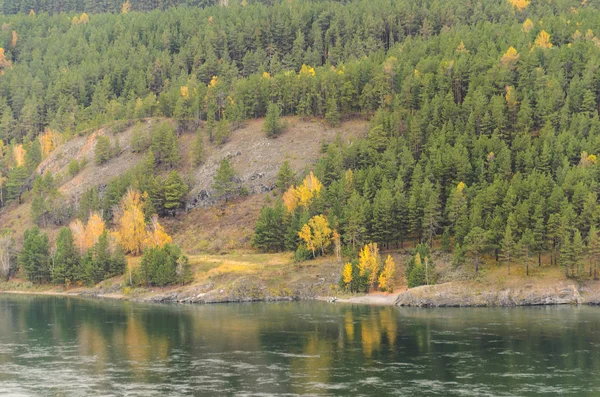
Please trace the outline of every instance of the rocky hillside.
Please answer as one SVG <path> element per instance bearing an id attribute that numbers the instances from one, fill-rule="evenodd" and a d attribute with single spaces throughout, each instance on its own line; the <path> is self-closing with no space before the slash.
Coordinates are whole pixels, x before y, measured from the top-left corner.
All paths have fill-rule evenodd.
<path id="1" fill-rule="evenodd" d="M 364 121 L 352 121 L 344 123 L 339 128 L 328 128 L 323 123 L 302 121 L 295 118 L 288 118 L 286 131 L 276 139 L 267 139 L 262 130 L 263 119 L 251 120 L 241 128 L 233 132 L 229 141 L 220 147 L 205 141 L 206 159 L 199 167 L 193 167 L 191 159 L 191 148 L 196 133 L 192 131 L 179 132 L 179 141 L 181 160 L 178 170 L 190 187 L 185 206 L 175 218 L 165 219 L 164 223 L 183 247 L 198 250 L 232 248 L 247 246 L 254 221 L 266 194 L 273 189 L 277 173 L 282 163 L 287 160 L 298 174 L 310 168 L 320 156 L 320 150 L 323 142 L 330 142 L 338 136 L 347 141 L 366 134 L 367 126 Z M 110 180 L 132 168 L 144 158 L 145 154 L 132 152 L 131 141 L 134 127 L 116 128 L 108 126 L 85 135 L 75 137 L 60 146 L 39 165 L 37 174 L 52 173 L 58 181 L 60 191 L 68 202 L 75 206 L 84 191 L 97 185 L 101 193 Z M 249 196 L 226 206 L 219 205 L 212 188 L 213 179 L 218 165 L 223 158 L 229 158 L 242 183 L 248 190 Z M 22 237 L 23 230 L 33 225 L 29 211 L 33 193 L 27 192 L 20 203 L 14 202 L 0 211 L 0 225 L 14 231 L 18 239 Z M 118 140 L 119 153 L 107 162 L 98 166 L 94 163 L 96 142 L 101 135 L 108 136 L 114 146 Z M 74 159 L 85 164 L 84 168 L 72 178 L 68 173 L 69 163 Z M 164 120 L 158 119 L 147 119 L 142 122 L 143 128 L 149 130 L 153 124 Z M 219 244 L 215 248 L 215 238 Z M 51 233 L 56 227 L 50 227 Z M 166 174 L 170 170 L 162 170 Z"/>

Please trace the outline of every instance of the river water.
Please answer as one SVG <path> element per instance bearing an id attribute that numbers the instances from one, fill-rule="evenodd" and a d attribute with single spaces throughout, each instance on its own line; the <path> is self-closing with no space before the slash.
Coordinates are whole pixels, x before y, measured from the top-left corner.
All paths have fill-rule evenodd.
<path id="1" fill-rule="evenodd" d="M 0 295 L 0 395 L 19 396 L 168 396 L 172 395 L 229 396 L 316 396 L 327 395 L 350 396 L 455 396 L 600 395 L 600 307 L 475 308 L 463 309 L 415 309 L 335 304 L 315 302 L 200 305 L 148 305 L 106 300 L 40 296 Z"/>

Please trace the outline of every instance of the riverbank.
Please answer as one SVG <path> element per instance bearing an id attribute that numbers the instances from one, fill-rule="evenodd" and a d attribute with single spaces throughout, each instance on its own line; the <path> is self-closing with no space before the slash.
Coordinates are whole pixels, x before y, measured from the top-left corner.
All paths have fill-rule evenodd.
<path id="1" fill-rule="evenodd" d="M 333 300 L 337 303 L 419 307 L 495 307 L 581 304 L 600 305 L 600 281 L 579 281 L 565 278 L 563 271 L 555 266 L 531 267 L 529 276 L 520 268 L 513 269 L 511 276 L 501 266 L 487 265 L 478 275 L 461 273 L 460 278 L 435 285 L 407 289 L 400 275 L 396 280 L 397 289 L 394 293 L 378 293 L 350 295 L 340 291 L 337 285 L 340 264 L 328 257 L 301 263 L 294 263 L 291 254 L 256 254 L 249 251 L 224 255 L 200 255 L 190 256 L 195 282 L 185 286 L 155 287 L 150 288 L 125 286 L 123 276 L 107 280 L 93 287 L 76 287 L 67 289 L 51 285 L 35 285 L 18 279 L 0 284 L 0 292 L 6 293 L 88 297 L 159 303 L 196 303 L 201 304 L 264 301 L 320 300 L 327 301 Z M 129 264 L 135 267 L 135 260 Z"/>

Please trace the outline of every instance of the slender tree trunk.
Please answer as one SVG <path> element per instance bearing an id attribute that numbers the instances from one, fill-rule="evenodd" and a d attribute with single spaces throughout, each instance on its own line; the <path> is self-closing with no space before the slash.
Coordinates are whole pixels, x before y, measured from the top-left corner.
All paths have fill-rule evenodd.
<path id="1" fill-rule="evenodd" d="M 538 252 L 538 267 L 542 266 L 541 265 L 541 252 L 542 251 Z"/>
<path id="2" fill-rule="evenodd" d="M 496 262 L 499 262 L 499 248 L 495 248 L 495 258 Z"/>
<path id="3" fill-rule="evenodd" d="M 475 270 L 477 274 L 478 272 L 478 267 L 479 263 L 478 258 L 478 254 L 475 254 Z"/>

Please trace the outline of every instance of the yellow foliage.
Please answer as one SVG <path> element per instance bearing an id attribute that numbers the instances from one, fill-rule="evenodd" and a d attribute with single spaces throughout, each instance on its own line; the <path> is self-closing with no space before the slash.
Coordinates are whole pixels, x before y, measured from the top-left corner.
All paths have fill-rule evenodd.
<path id="1" fill-rule="evenodd" d="M 315 69 L 311 67 L 304 64 L 302 64 L 302 66 L 299 72 L 299 73 L 298 77 L 303 76 L 309 76 L 314 77 L 315 75 Z"/>
<path id="2" fill-rule="evenodd" d="M 54 133 L 51 129 L 47 129 L 44 133 L 39 136 L 40 146 L 41 146 L 42 158 L 46 158 L 53 150 L 55 150 L 58 145 L 59 135 Z"/>
<path id="3" fill-rule="evenodd" d="M 379 276 L 379 288 L 382 290 L 387 290 L 391 291 L 392 289 L 390 284 L 393 279 L 395 275 L 395 269 L 396 265 L 392 257 L 389 254 L 384 264 L 383 270 Z"/>
<path id="4" fill-rule="evenodd" d="M 105 223 L 97 212 L 93 212 L 88 219 L 87 223 L 85 227 L 85 243 L 86 249 L 88 249 L 95 245 L 98 241 L 100 237 L 105 231 Z"/>
<path id="5" fill-rule="evenodd" d="M 29 13 L 29 16 L 35 16 L 36 14 L 34 10 L 32 8 Z"/>
<path id="6" fill-rule="evenodd" d="M 3 48 L 0 47 L 0 68 L 4 68 L 2 69 L 8 68 L 12 68 L 12 62 L 6 58 L 5 52 Z"/>
<path id="7" fill-rule="evenodd" d="M 302 228 L 298 235 L 300 239 L 304 240 L 308 249 L 312 252 L 314 257 L 315 246 L 314 248 L 314 242 L 310 226 L 306 223 Z"/>
<path id="8" fill-rule="evenodd" d="M 350 263 L 346 263 L 343 270 L 343 282 L 347 285 L 351 283 L 353 279 L 352 272 L 352 264 Z"/>
<path id="9" fill-rule="evenodd" d="M 514 111 L 518 102 L 516 99 L 516 96 L 514 92 L 514 87 L 510 86 L 506 86 L 505 88 L 506 92 L 505 99 L 509 110 Z"/>
<path id="10" fill-rule="evenodd" d="M 538 35 L 534 42 L 534 43 L 536 47 L 541 48 L 547 49 L 552 47 L 552 44 L 550 40 L 550 35 L 544 30 L 542 30 Z"/>
<path id="11" fill-rule="evenodd" d="M 282 199 L 283 199 L 284 206 L 285 205 L 288 212 L 292 212 L 298 205 L 298 196 L 296 195 L 296 191 L 294 186 L 291 186 L 283 195 Z"/>
<path id="12" fill-rule="evenodd" d="M 467 49 L 466 48 L 463 41 L 461 39 L 461 41 L 457 48 L 456 47 L 456 52 L 461 53 L 469 53 L 469 50 Z"/>
<path id="13" fill-rule="evenodd" d="M 331 245 L 332 239 L 332 231 L 329 226 L 329 224 L 325 216 L 321 215 L 313 216 L 309 221 L 308 224 L 304 225 L 299 233 L 299 236 L 306 244 L 307 249 L 312 251 L 314 258 L 315 252 L 318 248 L 323 255 L 326 249 Z"/>
<path id="14" fill-rule="evenodd" d="M 71 23 L 73 26 L 78 25 L 80 24 L 79 19 L 77 16 L 74 16 L 72 19 Z"/>
<path id="15" fill-rule="evenodd" d="M 585 151 L 584 150 L 581 154 L 580 163 L 578 164 L 582 167 L 588 167 L 596 164 L 597 162 L 597 156 L 593 154 L 589 154 Z"/>
<path id="16" fill-rule="evenodd" d="M 379 262 L 380 260 L 379 255 L 379 251 L 377 243 L 369 243 L 363 247 L 363 248 L 359 253 L 359 271 L 361 276 L 368 276 L 369 284 L 374 285 L 378 278 Z"/>
<path id="17" fill-rule="evenodd" d="M 574 41 L 579 40 L 582 36 L 581 32 L 578 30 L 577 30 L 571 35 L 573 36 L 571 36 Z"/>
<path id="18" fill-rule="evenodd" d="M 510 3 L 516 8 L 520 11 L 521 11 L 528 7 L 528 6 L 530 2 L 529 0 L 509 0 Z"/>
<path id="19" fill-rule="evenodd" d="M 180 89 L 180 94 L 185 100 L 189 99 L 189 90 L 188 86 L 181 86 Z"/>
<path id="20" fill-rule="evenodd" d="M 13 152 L 13 156 L 16 167 L 20 167 L 24 165 L 25 163 L 26 150 L 24 148 L 22 144 L 19 144 L 14 147 Z"/>
<path id="21" fill-rule="evenodd" d="M 85 225 L 78 219 L 74 220 L 76 221 L 71 222 L 69 226 L 73 234 L 76 247 L 80 250 L 80 256 L 84 254 L 86 250 Z"/>
<path id="22" fill-rule="evenodd" d="M 216 86 L 218 82 L 218 78 L 217 76 L 213 76 L 209 84 L 209 87 L 214 87 Z"/>
<path id="23" fill-rule="evenodd" d="M 131 5 L 130 0 L 127 0 L 126 2 L 122 4 L 122 6 L 121 13 L 126 14 L 130 11 L 131 7 Z"/>
<path id="24" fill-rule="evenodd" d="M 313 198 L 317 197 L 322 188 L 322 184 L 314 174 L 311 171 L 310 174 L 305 177 L 302 184 L 297 187 L 292 186 L 283 194 L 283 201 L 289 213 L 292 211 L 299 205 L 305 207 L 309 205 Z"/>
<path id="25" fill-rule="evenodd" d="M 586 40 L 590 40 L 594 39 L 594 34 L 592 30 L 590 29 L 589 28 L 586 32 L 585 37 Z"/>
<path id="26" fill-rule="evenodd" d="M 89 17 L 85 12 L 83 13 L 82 13 L 79 19 L 79 23 L 82 24 L 87 24 L 89 21 Z"/>
<path id="27" fill-rule="evenodd" d="M 335 230 L 334 229 L 332 240 L 333 238 L 334 250 L 335 254 L 338 261 L 341 261 L 341 252 L 342 248 L 341 241 L 341 237 L 339 233 Z"/>
<path id="28" fill-rule="evenodd" d="M 466 186 L 466 185 L 463 181 L 459 182 L 456 189 L 458 190 L 456 191 L 462 192 Z"/>
<path id="29" fill-rule="evenodd" d="M 264 71 L 266 72 L 263 72 L 262 77 L 266 79 L 270 79 L 271 77 L 271 76 L 268 72 Z"/>
<path id="30" fill-rule="evenodd" d="M 528 18 L 523 24 L 523 31 L 526 33 L 530 32 L 533 28 L 534 27 L 534 23 Z"/>
<path id="31" fill-rule="evenodd" d="M 75 244 L 78 248 L 82 256 L 86 252 L 98 242 L 99 238 L 105 231 L 105 226 L 104 222 L 98 213 L 93 212 L 88 219 L 87 224 L 84 225 L 78 218 L 69 225 L 74 237 Z"/>
<path id="32" fill-rule="evenodd" d="M 502 56 L 501 61 L 503 65 L 512 67 L 516 66 L 520 56 L 517 51 L 514 47 L 510 46 L 506 53 Z"/>
<path id="33" fill-rule="evenodd" d="M 162 226 L 158 221 L 158 216 L 154 215 L 151 222 L 150 229 L 147 234 L 145 245 L 151 247 L 164 247 L 165 244 L 169 244 L 173 241 L 171 237 L 167 234 Z"/>
<path id="34" fill-rule="evenodd" d="M 12 49 L 13 48 L 16 46 L 18 40 L 18 36 L 17 32 L 13 30 L 12 32 L 11 45 L 10 43 Z"/>
<path id="35" fill-rule="evenodd" d="M 141 253 L 146 239 L 146 227 L 143 210 L 142 198 L 139 192 L 131 188 L 126 194 L 121 201 L 118 215 L 116 223 L 117 227 L 116 236 L 119 243 L 126 253 L 130 253 L 134 255 Z"/>

